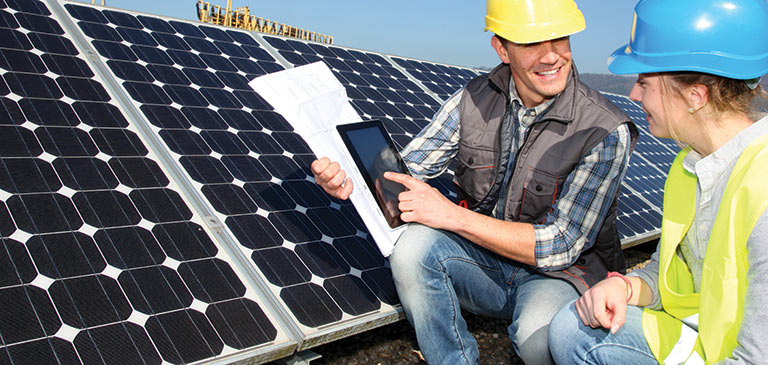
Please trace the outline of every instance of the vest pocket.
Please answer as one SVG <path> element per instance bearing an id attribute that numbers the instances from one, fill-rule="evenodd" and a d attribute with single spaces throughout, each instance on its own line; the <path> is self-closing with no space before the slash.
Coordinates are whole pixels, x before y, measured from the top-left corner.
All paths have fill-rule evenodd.
<path id="1" fill-rule="evenodd" d="M 476 201 L 480 201 L 486 196 L 494 182 L 498 170 L 495 165 L 497 156 L 492 150 L 467 146 L 462 144 L 459 151 L 456 162 L 455 176 L 456 182 L 463 192 Z"/>
<path id="2" fill-rule="evenodd" d="M 520 213 L 520 221 L 529 222 L 540 224 L 544 221 L 546 214 L 551 211 L 560 193 L 560 189 L 567 175 L 563 176 L 558 176 L 539 170 L 533 168 L 529 168 L 524 181 Z"/>

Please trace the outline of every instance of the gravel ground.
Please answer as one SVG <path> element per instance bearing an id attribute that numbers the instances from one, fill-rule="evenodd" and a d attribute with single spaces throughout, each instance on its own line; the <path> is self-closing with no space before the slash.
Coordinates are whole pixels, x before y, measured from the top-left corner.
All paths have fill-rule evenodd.
<path id="1" fill-rule="evenodd" d="M 414 332 L 406 320 L 395 323 L 311 349 L 322 357 L 311 362 L 312 365 L 319 364 L 330 364 L 334 365 L 347 364 L 417 364 L 421 362 L 417 351 L 418 347 Z M 515 354 L 507 335 L 507 320 L 482 317 L 466 312 L 464 314 L 470 332 L 476 337 L 479 347 L 481 364 L 524 364 Z M 630 270 L 644 266 L 655 248 L 655 240 L 648 243 L 625 250 L 627 264 Z"/>

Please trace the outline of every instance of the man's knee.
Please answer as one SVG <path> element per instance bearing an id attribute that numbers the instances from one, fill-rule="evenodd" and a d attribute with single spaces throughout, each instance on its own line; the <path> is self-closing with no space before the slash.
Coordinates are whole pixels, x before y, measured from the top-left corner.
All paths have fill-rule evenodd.
<path id="1" fill-rule="evenodd" d="M 546 364 L 551 363 L 548 340 L 549 320 L 543 320 L 527 321 L 523 319 L 518 319 L 511 324 L 508 328 L 508 332 L 509 336 L 512 341 L 517 354 L 527 364 Z"/>
<path id="2" fill-rule="evenodd" d="M 396 284 L 401 283 L 401 285 L 420 282 L 423 274 L 422 269 L 430 261 L 431 251 L 435 238 L 434 230 L 428 227 L 421 225 L 411 225 L 402 234 L 389 258 L 392 272 Z"/>
<path id="3" fill-rule="evenodd" d="M 519 356 L 527 363 L 551 363 L 549 338 L 550 324 L 553 318 L 565 305 L 578 297 L 578 292 L 569 283 L 556 279 L 544 278 L 527 283 L 518 297 L 513 323 L 508 328 L 509 335 Z"/>

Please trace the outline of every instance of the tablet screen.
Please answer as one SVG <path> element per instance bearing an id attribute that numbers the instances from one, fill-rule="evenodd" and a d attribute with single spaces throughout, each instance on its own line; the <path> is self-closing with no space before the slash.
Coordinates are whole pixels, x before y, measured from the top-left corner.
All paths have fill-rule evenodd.
<path id="1" fill-rule="evenodd" d="M 345 144 L 379 206 L 387 222 L 392 229 L 405 223 L 400 219 L 400 212 L 397 206 L 399 193 L 405 190 L 405 186 L 383 178 L 383 172 L 390 171 L 409 174 L 408 170 L 381 122 L 377 120 L 340 125 L 337 128 Z"/>

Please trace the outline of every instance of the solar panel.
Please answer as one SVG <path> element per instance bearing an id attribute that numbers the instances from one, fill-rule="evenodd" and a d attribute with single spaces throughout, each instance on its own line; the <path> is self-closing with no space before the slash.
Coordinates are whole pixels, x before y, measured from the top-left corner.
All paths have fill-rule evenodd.
<path id="1" fill-rule="evenodd" d="M 0 232 L 2 237 L 0 294 L 10 314 L 0 318 L 0 334 L 5 362 L 123 362 L 267 361 L 403 318 L 388 267 L 351 203 L 332 199 L 315 185 L 308 165 L 316 158 L 289 123 L 247 85 L 257 76 L 316 61 L 324 61 L 345 87 L 351 103 L 364 119 L 381 119 L 398 147 L 404 146 L 427 124 L 443 100 L 484 71 L 287 38 L 63 0 L 0 0 L 0 104 L 5 112 L 0 114 Z M 663 180 L 678 146 L 650 135 L 641 108 L 624 96 L 605 94 L 637 123 L 642 132 L 619 197 L 618 228 L 625 247 L 658 237 Z M 430 183 L 450 198 L 454 198 L 451 169 Z"/>
<path id="2" fill-rule="evenodd" d="M 416 78 L 425 86 L 444 100 L 461 88 L 474 77 L 479 76 L 479 73 L 471 69 L 445 65 L 424 61 L 409 59 L 398 57 L 391 57 L 395 62 Z"/>
<path id="3" fill-rule="evenodd" d="M 276 322 L 256 291 L 247 287 L 231 257 L 214 243 L 200 216 L 192 211 L 176 185 L 170 179 L 106 88 L 45 4 L 34 0 L 9 0 L 3 3 L 0 45 L 2 49 L 0 93 L 5 112 L 0 123 L 0 217 L 2 238 L 0 288 L 0 302 L 5 304 L 0 326 L 3 350 L 0 361 L 10 363 L 132 363 L 187 362 L 245 354 L 265 361 L 290 354 L 296 346 Z M 270 347 L 271 355 L 261 356 L 259 350 Z"/>
<path id="4" fill-rule="evenodd" d="M 350 203 L 331 199 L 314 184 L 308 167 L 314 157 L 306 144 L 279 114 L 248 86 L 248 81 L 262 74 L 284 69 L 257 39 L 242 31 L 177 20 L 167 20 L 136 13 L 100 10 L 80 4 L 69 3 L 64 6 L 143 116 L 199 194 L 238 245 L 241 253 L 303 332 L 302 348 L 325 342 L 337 335 L 327 335 L 336 326 L 342 328 L 360 326 L 353 319 L 364 316 L 390 321 L 397 319 L 395 293 L 389 275 L 385 262 Z M 120 38 L 108 32 L 88 32 L 98 26 L 114 29 Z"/>
<path id="5" fill-rule="evenodd" d="M 618 216 L 617 224 L 623 247 L 630 247 L 658 237 L 660 233 L 664 183 L 671 164 L 680 148 L 671 140 L 657 138 L 650 133 L 648 122 L 645 118 L 645 114 L 637 103 L 624 96 L 604 93 L 607 98 L 625 112 L 632 120 L 638 128 L 640 135 L 628 167 L 619 197 Z"/>
<path id="6" fill-rule="evenodd" d="M 264 36 L 268 43 L 278 50 L 278 54 L 293 66 L 297 66 L 321 60 L 326 63 L 346 89 L 350 102 L 363 119 L 380 119 L 398 147 L 402 148 L 422 129 L 427 125 L 444 100 L 442 96 L 428 88 L 404 68 L 391 60 L 396 58 L 372 52 L 336 46 L 329 46 L 303 42 L 271 36 Z M 452 77 L 444 76 L 445 80 L 435 81 L 432 85 L 438 85 L 441 90 L 453 88 L 445 99 L 470 79 L 462 79 L 455 75 L 478 75 L 469 69 L 421 61 L 413 61 L 413 67 L 430 67 Z M 452 169 L 441 176 L 428 182 L 452 200 L 456 197 L 452 181 Z"/>

